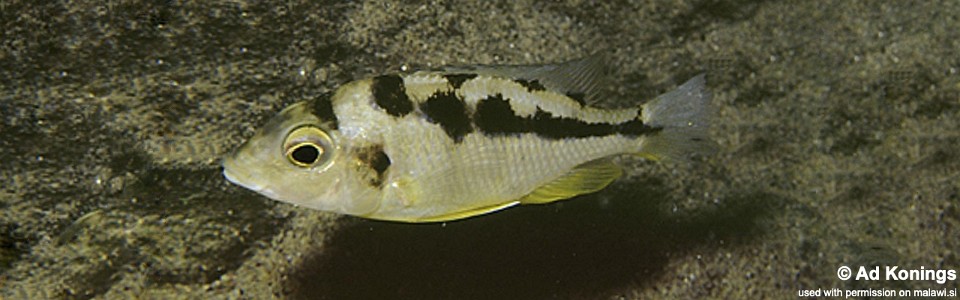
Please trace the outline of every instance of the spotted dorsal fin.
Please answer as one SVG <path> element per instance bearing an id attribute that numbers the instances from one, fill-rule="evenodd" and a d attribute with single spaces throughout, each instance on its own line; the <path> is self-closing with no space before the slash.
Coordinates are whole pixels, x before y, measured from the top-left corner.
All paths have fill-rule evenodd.
<path id="1" fill-rule="evenodd" d="M 579 195 L 591 193 L 601 190 L 622 175 L 622 169 L 609 159 L 601 159 L 580 165 L 563 176 L 540 187 L 518 201 L 522 204 L 538 204 L 551 202 L 570 198 Z"/>
<path id="2" fill-rule="evenodd" d="M 595 103 L 603 98 L 599 85 L 605 74 L 601 55 L 594 55 L 558 64 L 536 65 L 483 65 L 454 67 L 445 67 L 442 72 L 451 73 L 470 73 L 522 80 L 526 83 L 540 85 L 549 90 L 569 96 L 583 105 Z"/>

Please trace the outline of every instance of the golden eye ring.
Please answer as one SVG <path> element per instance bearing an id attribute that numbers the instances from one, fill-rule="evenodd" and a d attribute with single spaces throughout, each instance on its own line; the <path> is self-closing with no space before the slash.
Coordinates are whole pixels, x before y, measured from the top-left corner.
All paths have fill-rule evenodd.
<path id="1" fill-rule="evenodd" d="M 302 126 L 294 129 L 290 132 L 285 140 L 283 149 L 286 159 L 292 164 L 298 167 L 305 168 L 312 168 L 318 166 L 325 166 L 331 162 L 332 152 L 334 146 L 330 137 L 322 129 L 311 126 Z"/>

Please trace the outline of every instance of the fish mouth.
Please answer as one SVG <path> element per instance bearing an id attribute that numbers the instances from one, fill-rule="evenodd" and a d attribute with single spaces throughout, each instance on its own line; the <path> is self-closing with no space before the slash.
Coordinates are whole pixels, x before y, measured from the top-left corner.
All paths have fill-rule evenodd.
<path id="1" fill-rule="evenodd" d="M 276 198 L 274 191 L 264 186 L 257 184 L 255 180 L 252 180 L 251 174 L 246 172 L 236 172 L 237 168 L 233 159 L 224 159 L 222 163 L 223 173 L 224 177 L 230 182 L 261 194 L 271 198 Z"/>
<path id="2" fill-rule="evenodd" d="M 225 178 L 226 179 L 230 182 L 241 186 L 248 187 L 248 186 L 244 180 L 240 179 L 240 177 L 236 174 L 232 172 L 230 168 L 224 167 L 222 172 Z"/>

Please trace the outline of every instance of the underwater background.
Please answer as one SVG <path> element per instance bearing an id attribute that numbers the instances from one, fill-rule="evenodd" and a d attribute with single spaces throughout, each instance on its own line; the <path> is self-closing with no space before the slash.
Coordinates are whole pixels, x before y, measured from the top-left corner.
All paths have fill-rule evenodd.
<path id="1" fill-rule="evenodd" d="M 796 297 L 801 289 L 957 289 L 960 281 L 902 280 L 840 280 L 838 267 L 960 270 L 960 52 L 960 1 L 355 1 L 12 1 L 0 5 L 0 299 L 609 299 L 686 298 L 748 299 Z M 712 131 L 721 151 L 688 164 L 660 164 L 629 158 L 619 160 L 629 174 L 603 191 L 550 205 L 526 206 L 456 222 L 417 225 L 372 221 L 303 209 L 267 199 L 225 181 L 218 161 L 285 105 L 320 95 L 348 81 L 384 73 L 451 65 L 552 63 L 602 54 L 609 66 L 607 107 L 624 107 L 647 101 L 704 71 L 717 108 Z"/>

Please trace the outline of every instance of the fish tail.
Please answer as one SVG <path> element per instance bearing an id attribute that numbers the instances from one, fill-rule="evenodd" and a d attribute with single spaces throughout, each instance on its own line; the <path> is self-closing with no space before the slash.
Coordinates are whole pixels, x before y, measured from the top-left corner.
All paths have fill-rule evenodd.
<path id="1" fill-rule="evenodd" d="M 659 133 L 645 137 L 642 142 L 639 155 L 648 159 L 682 161 L 696 154 L 708 154 L 715 151 L 715 144 L 709 137 L 709 119 L 712 114 L 710 102 L 712 97 L 705 85 L 705 74 L 699 74 L 676 89 L 660 96 L 642 106 L 642 117 L 645 124 L 663 129 Z"/>

